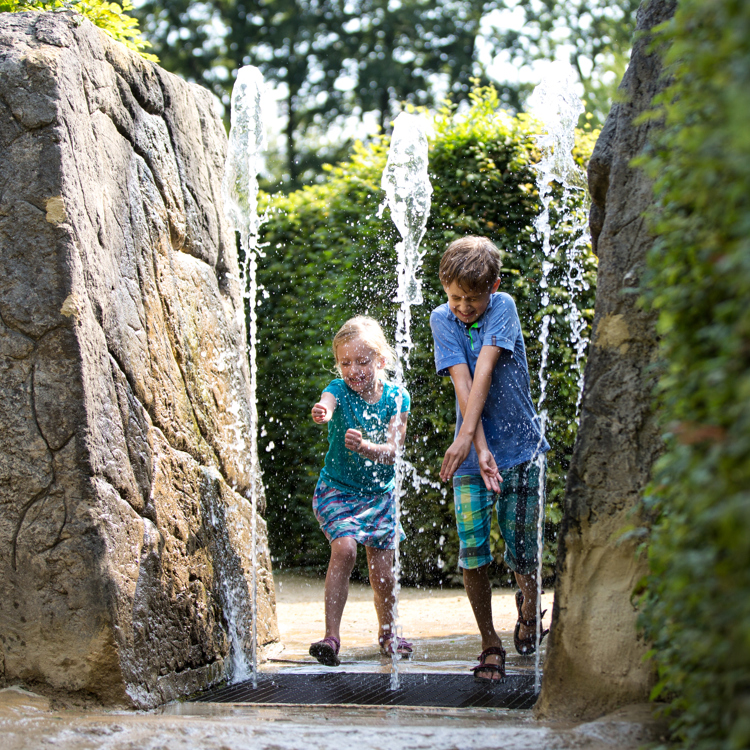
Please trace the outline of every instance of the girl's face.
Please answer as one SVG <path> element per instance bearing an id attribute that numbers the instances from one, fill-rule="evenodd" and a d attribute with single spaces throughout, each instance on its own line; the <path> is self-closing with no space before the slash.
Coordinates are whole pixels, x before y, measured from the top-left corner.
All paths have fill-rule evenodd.
<path id="1" fill-rule="evenodd" d="M 358 338 L 353 338 L 346 342 L 339 344 L 336 349 L 337 365 L 344 380 L 351 389 L 362 396 L 371 395 L 375 390 L 378 383 L 378 376 L 385 366 L 385 359 L 374 351 Z"/>

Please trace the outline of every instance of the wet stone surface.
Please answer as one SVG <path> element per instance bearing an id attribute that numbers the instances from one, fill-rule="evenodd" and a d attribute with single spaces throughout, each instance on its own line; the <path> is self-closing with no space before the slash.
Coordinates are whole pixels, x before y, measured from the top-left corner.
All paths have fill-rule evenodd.
<path id="1" fill-rule="evenodd" d="M 49 746 L 64 750 L 188 749 L 279 750 L 317 749 L 402 750 L 464 750 L 526 750 L 531 747 L 549 750 L 634 750 L 660 737 L 660 728 L 651 718 L 649 706 L 633 706 L 593 722 L 536 722 L 532 711 L 497 708 L 466 708 L 341 705 L 252 705 L 233 703 L 174 702 L 151 712 L 107 712 L 95 707 L 69 706 L 14 688 L 0 691 L 0 732 L 3 750 L 21 750 Z M 302 676 L 338 679 L 369 668 L 369 677 L 388 681 L 389 661 L 380 657 L 375 644 L 376 624 L 370 588 L 353 584 L 342 626 L 342 657 L 346 663 L 336 670 L 320 666 L 307 655 L 308 642 L 322 637 L 322 581 L 281 574 L 277 579 L 279 593 L 278 612 L 282 641 L 276 661 L 263 663 L 259 681 Z M 400 609 L 404 633 L 415 645 L 415 658 L 400 665 L 404 682 L 422 677 L 464 679 L 479 650 L 479 640 L 465 593 L 460 589 L 434 590 L 403 590 Z M 497 590 L 493 599 L 494 618 L 507 646 L 512 643 L 512 629 L 516 618 L 512 590 Z M 509 655 L 510 672 L 529 679 L 533 661 Z"/>

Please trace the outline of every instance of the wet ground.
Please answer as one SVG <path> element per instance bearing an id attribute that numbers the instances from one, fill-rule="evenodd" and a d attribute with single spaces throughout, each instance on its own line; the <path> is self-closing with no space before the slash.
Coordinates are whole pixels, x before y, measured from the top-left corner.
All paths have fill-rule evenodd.
<path id="1" fill-rule="evenodd" d="M 496 709 L 458 709 L 315 706 L 254 706 L 233 704 L 177 703 L 149 712 L 65 709 L 41 696 L 12 688 L 0 691 L 0 734 L 3 750 L 31 750 L 37 748 L 124 750 L 201 748 L 205 750 L 280 750 L 315 749 L 402 750 L 481 750 L 501 747 L 508 750 L 589 749 L 635 750 L 659 735 L 648 706 L 633 706 L 597 721 L 581 724 L 535 722 L 531 712 Z M 413 660 L 399 662 L 403 672 L 435 671 L 464 672 L 475 662 L 480 646 L 470 608 L 462 589 L 403 589 L 399 613 L 404 635 L 416 645 Z M 282 574 L 277 577 L 278 612 L 282 643 L 272 654 L 262 671 L 306 672 L 331 670 L 318 664 L 306 654 L 310 642 L 323 636 L 322 581 Z M 369 587 L 353 585 L 342 625 L 342 670 L 357 671 L 389 671 L 390 661 L 379 656 L 376 641 L 377 625 Z M 512 631 L 516 617 L 512 591 L 500 589 L 493 596 L 496 627 L 503 632 L 511 671 L 533 670 L 534 660 L 512 655 Z M 551 610 L 551 594 L 546 597 L 544 606 Z"/>
<path id="2" fill-rule="evenodd" d="M 403 636 L 414 645 L 413 658 L 400 661 L 399 668 L 405 672 L 429 672 L 440 671 L 468 673 L 469 668 L 476 665 L 481 648 L 481 642 L 470 605 L 462 588 L 431 589 L 403 588 L 399 598 L 399 621 Z M 277 610 L 282 645 L 269 651 L 269 662 L 263 666 L 264 671 L 329 671 L 309 656 L 308 651 L 311 642 L 324 637 L 324 621 L 322 580 L 281 573 L 275 575 L 277 594 Z M 341 629 L 341 669 L 354 672 L 391 671 L 391 660 L 380 656 L 377 641 L 377 623 L 371 589 L 366 585 L 352 583 Z M 512 635 L 517 616 L 513 589 L 495 589 L 493 595 L 493 612 L 496 628 L 503 639 L 509 671 L 534 670 L 535 658 L 518 656 L 513 649 Z M 549 610 L 543 621 L 549 625 L 553 594 L 549 592 L 544 595 L 542 608 Z M 543 659 L 545 642 L 540 653 Z"/>

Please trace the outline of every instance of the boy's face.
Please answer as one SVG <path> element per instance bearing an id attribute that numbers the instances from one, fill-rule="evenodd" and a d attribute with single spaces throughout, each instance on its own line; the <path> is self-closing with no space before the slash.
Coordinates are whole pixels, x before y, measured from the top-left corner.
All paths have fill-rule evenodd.
<path id="1" fill-rule="evenodd" d="M 451 312 L 466 325 L 470 325 L 480 318 L 489 304 L 491 295 L 497 291 L 500 282 L 498 278 L 492 286 L 483 292 L 465 290 L 454 280 L 449 286 L 443 285 Z"/>

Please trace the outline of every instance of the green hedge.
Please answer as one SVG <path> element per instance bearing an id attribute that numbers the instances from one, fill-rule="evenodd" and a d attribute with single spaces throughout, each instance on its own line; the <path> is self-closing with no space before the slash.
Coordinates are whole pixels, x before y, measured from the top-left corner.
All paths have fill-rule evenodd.
<path id="1" fill-rule="evenodd" d="M 333 374 L 330 344 L 334 332 L 350 316 L 364 312 L 380 319 L 392 341 L 395 324 L 395 231 L 387 210 L 381 219 L 376 215 L 383 196 L 379 183 L 387 155 L 386 138 L 368 146 L 357 145 L 349 161 L 329 169 L 327 182 L 284 196 L 265 197 L 269 215 L 261 231 L 266 255 L 260 262 L 259 281 L 266 289 L 259 306 L 259 410 L 262 433 L 260 452 L 267 494 L 271 546 L 276 566 L 309 566 L 325 569 L 329 548 L 311 512 L 311 498 L 327 445 L 325 431 L 311 421 L 309 410 Z M 413 403 L 405 455 L 422 476 L 435 481 L 454 428 L 454 400 L 451 380 L 435 375 L 428 314 L 445 299 L 437 277 L 438 261 L 447 243 L 469 233 L 489 235 L 505 252 L 502 288 L 515 296 L 525 335 L 534 388 L 540 359 L 540 249 L 531 224 L 540 210 L 532 166 L 537 158 L 534 123 L 526 116 L 512 118 L 500 112 L 494 89 L 474 91 L 472 110 L 461 116 L 446 110 L 436 118 L 430 153 L 430 172 L 434 191 L 431 213 L 422 248 L 426 250 L 422 274 L 425 304 L 413 308 L 413 336 L 416 343 L 406 376 Z M 451 495 L 425 485 L 417 492 L 408 481 L 404 502 L 407 539 L 403 547 L 404 580 L 415 583 L 439 583 L 455 576 L 458 549 Z M 573 354 L 563 319 L 567 295 L 561 287 L 561 269 L 552 278 L 553 300 L 548 312 L 558 319 L 553 329 L 549 370 L 550 444 L 548 536 L 552 542 L 560 516 L 560 499 L 575 432 L 576 372 L 572 370 Z M 578 305 L 589 319 L 593 308 L 595 259 L 586 253 L 586 277 L 591 286 Z M 562 255 L 575 238 L 568 219 L 554 214 Z M 584 215 L 583 193 L 570 200 L 568 211 Z M 584 140 L 580 160 L 590 153 L 593 137 Z M 547 571 L 552 571 L 552 551 L 546 551 Z M 501 541 L 495 531 L 495 549 L 501 553 Z"/>
<path id="2" fill-rule="evenodd" d="M 685 748 L 750 748 L 750 124 L 750 4 L 736 0 L 682 0 L 659 38 L 669 47 L 664 59 L 673 82 L 659 102 L 665 125 L 645 165 L 655 180 L 656 212 L 653 226 L 659 238 L 651 254 L 647 301 L 658 313 L 664 368 L 660 383 L 660 406 L 664 415 L 667 451 L 657 465 L 648 504 L 658 516 L 649 551 L 651 573 L 645 587 L 643 624 L 658 666 L 659 682 L 653 696 L 669 701 L 673 735 Z"/>

